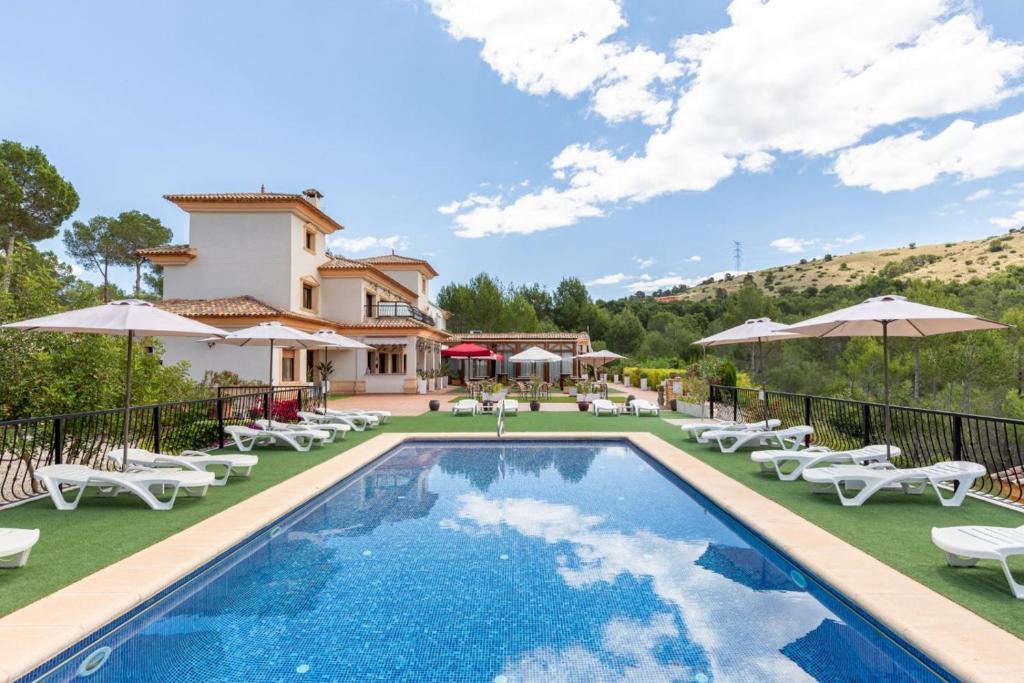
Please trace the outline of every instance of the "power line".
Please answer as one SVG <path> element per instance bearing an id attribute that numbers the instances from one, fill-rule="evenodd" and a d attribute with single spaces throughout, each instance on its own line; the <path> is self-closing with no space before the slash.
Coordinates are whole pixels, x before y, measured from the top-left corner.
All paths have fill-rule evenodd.
<path id="1" fill-rule="evenodd" d="M 735 270 L 738 271 L 742 270 L 742 242 L 734 240 L 733 243 L 733 252 L 735 264 Z"/>

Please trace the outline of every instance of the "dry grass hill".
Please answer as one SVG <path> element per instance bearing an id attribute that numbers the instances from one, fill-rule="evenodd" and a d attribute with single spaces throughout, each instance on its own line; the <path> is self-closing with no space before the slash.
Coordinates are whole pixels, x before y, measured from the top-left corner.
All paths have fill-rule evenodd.
<path id="1" fill-rule="evenodd" d="M 820 288 L 830 285 L 848 285 L 856 283 L 866 276 L 883 272 L 891 276 L 918 279 L 937 279 L 945 281 L 967 281 L 976 277 L 985 277 L 1013 265 L 1024 265 L 1024 228 L 984 239 L 928 245 L 910 245 L 905 247 L 853 253 L 814 259 L 802 259 L 799 263 L 750 272 L 755 282 L 769 292 L 778 292 L 782 289 L 800 291 L 812 286 Z M 697 300 L 714 295 L 718 287 L 730 292 L 740 287 L 744 277 L 701 284 L 681 293 L 656 297 L 657 301 Z"/>

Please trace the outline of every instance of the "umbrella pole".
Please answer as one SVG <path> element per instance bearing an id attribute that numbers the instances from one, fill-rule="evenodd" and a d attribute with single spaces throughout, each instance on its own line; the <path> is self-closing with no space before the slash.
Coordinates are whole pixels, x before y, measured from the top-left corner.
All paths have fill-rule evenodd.
<path id="1" fill-rule="evenodd" d="M 273 390 L 273 368 L 274 340 L 271 338 L 269 348 L 268 379 L 268 391 L 265 400 L 265 419 L 268 420 L 268 426 L 271 418 L 271 405 Z"/>
<path id="2" fill-rule="evenodd" d="M 769 425 L 768 421 L 770 417 L 769 403 L 767 397 L 767 393 L 763 377 L 763 341 L 759 338 L 757 342 L 758 374 L 761 385 L 761 393 L 764 405 L 764 415 L 765 429 L 767 430 Z"/>
<path id="3" fill-rule="evenodd" d="M 889 381 L 888 354 L 888 328 L 889 321 L 882 321 L 883 341 L 883 365 L 884 387 L 884 423 L 887 461 L 891 453 L 891 440 L 890 396 Z"/>
<path id="4" fill-rule="evenodd" d="M 121 468 L 122 472 L 127 470 L 128 466 L 128 449 L 129 427 L 131 395 L 132 359 L 133 336 L 134 336 L 133 330 L 129 330 L 127 336 L 126 373 L 125 395 L 123 425 L 123 446 Z"/>

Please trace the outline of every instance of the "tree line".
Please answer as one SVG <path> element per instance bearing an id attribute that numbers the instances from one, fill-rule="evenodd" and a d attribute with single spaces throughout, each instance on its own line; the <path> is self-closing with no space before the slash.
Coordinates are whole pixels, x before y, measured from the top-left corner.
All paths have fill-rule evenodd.
<path id="1" fill-rule="evenodd" d="M 8 322 L 91 306 L 125 295 L 109 279 L 111 267 L 127 267 L 135 269 L 134 296 L 159 294 L 159 276 L 134 255 L 137 249 L 165 244 L 173 234 L 156 219 L 138 211 L 128 210 L 115 217 L 97 216 L 85 221 L 76 221 L 62 233 L 67 253 L 85 269 L 99 272 L 104 283 L 98 286 L 77 277 L 54 253 L 40 250 L 35 243 L 59 235 L 63 225 L 78 208 L 80 199 L 72 183 L 63 177 L 40 149 L 4 139 L 0 144 L 0 246 L 4 247 L 0 264 L 0 321 Z M 71 335 L 6 331 L 0 334 L 0 420 L 113 407 L 123 400 L 124 340 L 100 335 Z M 198 396 L 203 390 L 189 378 L 187 365 L 162 366 L 159 353 L 136 353 L 133 379 L 135 399 L 141 403 L 177 400 Z"/>
<path id="2" fill-rule="evenodd" d="M 892 338 L 890 366 L 894 402 L 921 407 L 1024 418 L 1024 266 L 1010 265 L 1000 272 L 965 282 L 902 279 L 900 268 L 890 268 L 853 284 L 770 292 L 759 287 L 750 276 L 733 292 L 719 287 L 712 296 L 699 300 L 661 303 L 642 293 L 614 300 L 593 300 L 578 278 L 564 278 L 552 292 L 538 285 L 506 285 L 483 273 L 466 284 L 450 284 L 439 291 L 438 304 L 453 314 L 448 324 L 452 331 L 588 331 L 596 348 L 608 348 L 629 357 L 628 364 L 649 367 L 685 367 L 699 361 L 703 350 L 692 342 L 752 318 L 767 317 L 789 324 L 857 303 L 875 295 L 898 294 L 918 302 L 963 311 L 1016 325 L 1011 330 L 942 335 L 920 339 Z M 755 381 L 777 390 L 876 401 L 882 396 L 882 345 L 876 338 L 790 340 L 763 345 L 760 357 L 754 345 L 718 347 L 708 352 L 726 359 L 751 375 Z"/>

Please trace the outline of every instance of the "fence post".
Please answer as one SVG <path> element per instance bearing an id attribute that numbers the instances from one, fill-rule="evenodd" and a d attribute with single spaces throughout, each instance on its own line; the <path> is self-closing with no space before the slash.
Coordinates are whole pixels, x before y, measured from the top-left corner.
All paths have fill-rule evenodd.
<path id="1" fill-rule="evenodd" d="M 715 388 L 715 386 L 713 383 L 709 383 L 708 399 L 709 405 L 709 419 L 714 419 Z"/>
<path id="2" fill-rule="evenodd" d="M 733 399 L 733 421 L 737 422 L 739 418 L 739 411 L 738 407 L 739 397 L 739 392 L 737 387 L 732 387 Z"/>
<path id="3" fill-rule="evenodd" d="M 811 396 L 807 395 L 804 398 L 804 424 L 813 427 L 812 422 L 812 401 Z M 805 439 L 805 446 L 810 446 L 811 435 L 808 435 Z"/>
<path id="4" fill-rule="evenodd" d="M 65 439 L 66 421 L 64 417 L 60 417 L 55 422 L 54 431 L 53 452 L 54 464 L 63 464 L 63 454 Z"/>
<path id="5" fill-rule="evenodd" d="M 297 411 L 303 411 L 305 389 L 300 387 L 297 391 Z"/>
<path id="6" fill-rule="evenodd" d="M 268 390 L 265 395 L 264 418 L 268 421 L 272 419 L 272 410 L 271 406 L 272 400 L 272 391 L 268 386 Z"/>
<path id="7" fill-rule="evenodd" d="M 953 416 L 953 460 L 963 460 L 963 433 L 962 416 L 958 414 Z"/>
<path id="8" fill-rule="evenodd" d="M 871 444 L 871 427 L 870 404 L 866 403 L 861 403 L 862 411 L 862 431 L 863 435 L 862 440 L 862 445 L 865 447 Z"/>
<path id="9" fill-rule="evenodd" d="M 219 448 L 224 448 L 225 444 L 224 419 L 224 413 L 223 398 L 218 387 L 218 395 L 216 401 L 216 417 L 218 425 L 218 442 Z"/>
<path id="10" fill-rule="evenodd" d="M 153 408 L 153 434 L 154 438 L 153 443 L 153 450 L 156 454 L 161 452 L 161 409 L 159 405 L 155 405 Z"/>

